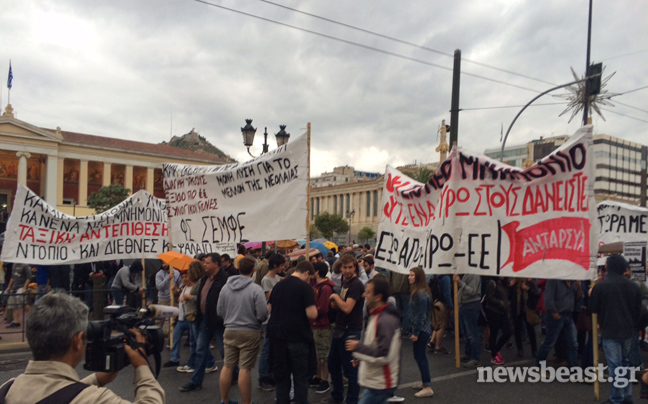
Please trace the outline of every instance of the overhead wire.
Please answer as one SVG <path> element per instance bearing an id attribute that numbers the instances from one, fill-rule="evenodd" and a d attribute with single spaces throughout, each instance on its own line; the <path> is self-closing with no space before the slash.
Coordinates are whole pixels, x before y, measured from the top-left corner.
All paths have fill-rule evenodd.
<path id="1" fill-rule="evenodd" d="M 643 122 L 648 123 L 648 120 L 645 120 L 631 116 L 612 110 L 605 108 L 598 107 L 601 109 L 601 110 L 615 114 L 622 116 L 639 121 Z"/>
<path id="2" fill-rule="evenodd" d="M 497 106 L 489 107 L 483 107 L 465 108 L 461 108 L 461 111 L 469 111 L 484 110 L 495 109 L 516 108 L 520 108 L 526 106 L 522 104 L 520 105 Z M 529 107 L 545 106 L 558 105 L 565 105 L 569 103 L 567 102 L 556 102 L 554 103 L 541 103 L 529 105 Z"/>
<path id="3" fill-rule="evenodd" d="M 285 23 L 231 8 L 209 2 L 205 0 L 193 0 L 193 1 L 239 14 L 297 30 L 325 38 L 350 45 L 410 61 L 453 72 L 452 68 L 429 62 L 382 49 L 329 35 L 310 30 Z M 536 93 L 541 93 L 541 91 L 518 85 L 468 72 L 462 71 L 462 75 L 473 77 L 492 82 Z"/>
<path id="4" fill-rule="evenodd" d="M 259 0 L 259 1 L 298 13 L 305 15 L 354 30 L 406 45 L 437 54 L 453 58 L 453 54 L 403 40 L 397 38 L 372 31 L 349 24 L 293 8 L 267 0 Z M 498 71 L 517 76 L 554 86 L 556 86 L 556 84 L 540 79 L 505 69 L 484 63 L 462 57 L 462 62 L 467 62 Z"/>

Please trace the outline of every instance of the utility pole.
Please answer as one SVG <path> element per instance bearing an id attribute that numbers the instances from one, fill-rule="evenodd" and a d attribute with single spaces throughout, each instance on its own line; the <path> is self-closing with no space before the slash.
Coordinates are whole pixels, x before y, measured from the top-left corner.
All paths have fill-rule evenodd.
<path id="1" fill-rule="evenodd" d="M 461 50 L 457 49 L 454 53 L 453 78 L 452 86 L 451 107 L 450 114 L 451 112 L 450 131 L 450 148 L 455 147 L 458 143 L 459 108 L 460 84 L 461 62 Z"/>

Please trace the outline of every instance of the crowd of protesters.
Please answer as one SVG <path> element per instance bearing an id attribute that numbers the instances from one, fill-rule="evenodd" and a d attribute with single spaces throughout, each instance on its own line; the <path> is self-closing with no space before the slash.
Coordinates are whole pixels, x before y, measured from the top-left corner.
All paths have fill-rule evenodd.
<path id="1" fill-rule="evenodd" d="M 36 299 L 54 288 L 73 292 L 91 308 L 98 305 L 92 290 L 105 289 L 101 304 L 126 304 L 137 307 L 144 297 L 148 303 L 171 304 L 172 298 L 181 310 L 171 337 L 173 349 L 165 367 L 175 367 L 178 372 L 191 374 L 191 380 L 179 388 L 183 393 L 201 389 L 205 374 L 219 371 L 211 349 L 217 349 L 224 363 L 220 376 L 221 403 L 229 404 L 230 385 L 237 384 L 244 404 L 250 404 L 254 379 L 260 389 L 276 392 L 277 403 L 306 403 L 309 387 L 319 394 L 330 393 L 329 402 L 354 404 L 404 401 L 395 395 L 400 379 L 402 338 L 412 341 L 414 361 L 420 371 L 420 383 L 415 384 L 417 398 L 433 396 L 428 354 L 441 355 L 452 353 L 444 346 L 444 337 L 458 331 L 465 342 L 461 357 L 463 368 L 483 367 L 482 352 L 489 352 L 491 365 L 499 366 L 511 359 L 514 344 L 519 358 L 533 356 L 538 364 L 548 360 L 558 366 L 593 366 L 591 312 L 599 314 L 602 345 L 612 375 L 618 366 L 643 367 L 640 348 L 647 316 L 641 302 L 648 298 L 646 283 L 631 281 L 627 262 L 619 253 L 609 257 L 595 288 L 587 281 L 549 280 L 461 275 L 426 275 L 420 267 L 409 268 L 406 274 L 377 269 L 371 247 L 355 245 L 293 261 L 288 256 L 270 251 L 260 258 L 259 251 L 240 246 L 235 257 L 213 253 L 196 256 L 188 270 L 170 273 L 168 265 L 108 262 L 49 267 L 16 264 L 3 267 L 0 280 L 4 282 L 3 307 L 9 327 L 20 327 L 21 311 L 28 312 L 30 298 Z M 610 403 L 632 402 L 631 390 L 612 387 Z M 189 357 L 181 361 L 182 336 L 188 334 Z M 454 330 L 453 311 L 458 310 L 460 330 Z M 457 308 L 454 304 L 452 282 L 458 282 Z M 537 327 L 541 328 L 545 340 L 538 346 Z M 258 362 L 258 379 L 252 372 Z"/>

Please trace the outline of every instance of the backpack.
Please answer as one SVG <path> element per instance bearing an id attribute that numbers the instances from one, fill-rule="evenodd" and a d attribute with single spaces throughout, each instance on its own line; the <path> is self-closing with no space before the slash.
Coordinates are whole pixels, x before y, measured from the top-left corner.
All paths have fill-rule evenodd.
<path id="1" fill-rule="evenodd" d="M 443 301 L 443 295 L 440 282 L 440 279 L 438 275 L 435 275 L 429 280 L 428 285 L 432 295 L 433 303 L 439 301 Z"/>
<path id="2" fill-rule="evenodd" d="M 337 309 L 333 309 L 329 304 L 329 309 L 327 313 L 327 316 L 330 324 L 331 324 L 335 323 L 337 319 L 338 311 Z M 322 285 L 318 287 L 317 296 L 319 296 L 319 295 L 324 287 L 324 286 L 328 286 L 331 290 L 333 293 L 333 289 L 330 285 L 326 284 L 322 284 Z"/>

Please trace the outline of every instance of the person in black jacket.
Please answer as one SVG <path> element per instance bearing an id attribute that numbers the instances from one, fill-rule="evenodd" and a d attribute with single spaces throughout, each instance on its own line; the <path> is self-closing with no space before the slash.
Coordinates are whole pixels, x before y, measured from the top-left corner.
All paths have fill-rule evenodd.
<path id="1" fill-rule="evenodd" d="M 491 363 L 497 365 L 501 365 L 505 363 L 500 351 L 512 335 L 512 328 L 510 320 L 508 293 L 508 283 L 505 277 L 491 279 L 487 284 L 484 302 L 484 307 L 490 330 L 489 346 L 491 350 Z M 501 335 L 499 339 L 496 337 L 501 330 Z"/>
<path id="2" fill-rule="evenodd" d="M 633 403 L 632 392 L 632 384 L 628 381 L 631 377 L 630 371 L 629 355 L 632 337 L 636 339 L 641 309 L 641 289 L 631 281 L 623 276 L 628 266 L 627 260 L 621 254 L 613 254 L 607 258 L 606 267 L 608 274 L 604 280 L 597 284 L 592 290 L 589 303 L 590 313 L 598 313 L 598 317 L 603 347 L 608 364 L 610 377 L 615 377 L 610 388 L 609 403 Z"/>
<path id="3" fill-rule="evenodd" d="M 198 325 L 196 356 L 195 363 L 196 367 L 190 382 L 180 388 L 181 393 L 201 389 L 206 367 L 208 357 L 207 353 L 211 339 L 215 337 L 217 346 L 222 358 L 224 358 L 224 345 L 223 341 L 224 329 L 223 319 L 217 315 L 216 309 L 221 290 L 227 281 L 228 275 L 220 266 L 221 258 L 218 253 L 210 253 L 205 256 L 202 261 L 206 274 L 201 280 L 197 296 L 197 306 L 196 321 Z"/>

